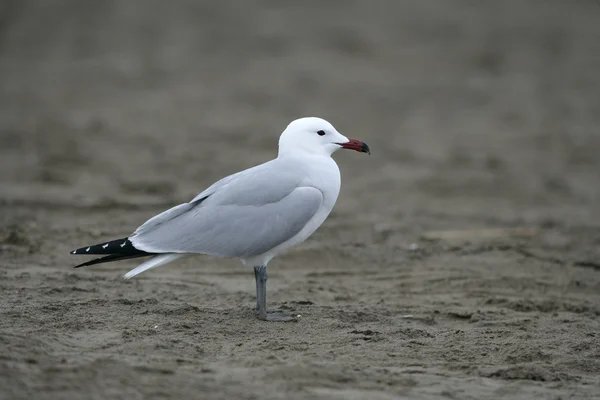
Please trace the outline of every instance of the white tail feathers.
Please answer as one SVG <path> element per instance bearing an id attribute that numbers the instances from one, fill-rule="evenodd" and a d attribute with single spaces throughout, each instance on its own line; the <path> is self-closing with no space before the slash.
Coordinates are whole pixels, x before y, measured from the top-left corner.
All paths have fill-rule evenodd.
<path id="1" fill-rule="evenodd" d="M 147 270 L 158 267 L 176 260 L 185 256 L 184 254 L 170 253 L 166 253 L 168 254 L 163 254 L 152 257 L 124 275 L 124 279 L 129 279 Z"/>

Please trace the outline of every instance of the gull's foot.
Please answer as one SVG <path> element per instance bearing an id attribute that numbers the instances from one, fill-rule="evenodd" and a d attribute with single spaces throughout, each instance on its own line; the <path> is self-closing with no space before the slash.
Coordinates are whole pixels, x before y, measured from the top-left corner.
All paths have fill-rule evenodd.
<path id="1" fill-rule="evenodd" d="M 273 310 L 268 310 L 266 314 L 259 313 L 258 319 L 265 321 L 278 322 L 298 322 L 298 316 L 291 316 L 286 314 L 281 310 L 275 309 Z"/>

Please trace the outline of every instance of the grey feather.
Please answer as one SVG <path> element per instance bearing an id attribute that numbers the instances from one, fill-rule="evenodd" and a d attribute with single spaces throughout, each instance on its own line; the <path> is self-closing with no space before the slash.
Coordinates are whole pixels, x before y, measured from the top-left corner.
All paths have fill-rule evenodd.
<path id="1" fill-rule="evenodd" d="M 324 199 L 321 191 L 303 182 L 303 175 L 294 168 L 280 168 L 281 159 L 272 161 L 225 178 L 216 183 L 200 194 L 191 202 L 180 205 L 169 210 L 150 220 L 140 227 L 130 239 L 137 249 L 159 253 L 198 253 L 222 256 L 246 258 L 263 254 L 276 246 L 289 240 L 302 230 L 319 209 Z"/>
<path id="2" fill-rule="evenodd" d="M 199 205 L 218 191 L 220 195 L 211 200 L 211 204 L 242 204 L 235 201 L 240 201 L 250 204 L 259 204 L 260 198 L 264 198 L 277 193 L 281 196 L 277 200 L 288 194 L 296 187 L 300 180 L 292 176 L 285 187 L 276 188 L 260 186 L 261 182 L 268 184 L 272 180 L 272 176 L 268 176 L 268 165 L 273 161 L 248 169 L 226 177 L 218 181 L 192 199 L 189 203 L 184 203 L 171 208 L 153 217 L 136 229 L 133 235 L 137 235 L 147 232 L 168 221 L 191 210 L 193 208 Z M 271 194 L 262 194 L 264 187 Z"/>
<path id="3" fill-rule="evenodd" d="M 214 184 L 194 198 L 192 202 L 205 198 L 205 205 L 262 205 L 281 200 L 297 187 L 301 186 L 304 175 L 289 162 L 280 159 L 276 159 L 224 178 Z"/>

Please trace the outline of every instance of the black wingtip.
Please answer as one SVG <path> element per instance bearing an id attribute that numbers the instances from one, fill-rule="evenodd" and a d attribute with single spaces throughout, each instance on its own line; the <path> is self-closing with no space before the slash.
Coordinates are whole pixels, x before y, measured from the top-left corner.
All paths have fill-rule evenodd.
<path id="1" fill-rule="evenodd" d="M 92 265 L 103 263 L 148 256 L 154 255 L 153 254 L 136 249 L 128 238 L 123 238 L 99 244 L 84 247 L 71 251 L 70 254 L 75 255 L 104 255 L 104 257 L 93 259 L 73 267 L 75 269 Z"/>
<path id="2" fill-rule="evenodd" d="M 115 240 L 107 242 L 84 247 L 71 251 L 70 254 L 75 255 L 100 255 L 104 254 L 106 255 L 115 254 L 124 255 L 147 254 L 146 252 L 139 250 L 133 246 L 133 244 L 129 238 L 123 238 Z"/>
<path id="3" fill-rule="evenodd" d="M 110 262 L 118 261 L 135 258 L 151 256 L 153 254 L 147 253 L 143 253 L 143 252 L 139 254 L 127 255 L 116 254 L 108 255 L 104 257 L 97 258 L 72 267 L 75 269 L 92 265 Z"/>

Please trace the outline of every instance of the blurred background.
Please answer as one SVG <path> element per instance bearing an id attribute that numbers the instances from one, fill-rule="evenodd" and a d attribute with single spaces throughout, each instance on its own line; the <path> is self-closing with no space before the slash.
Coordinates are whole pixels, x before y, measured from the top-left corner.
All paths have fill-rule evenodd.
<path id="1" fill-rule="evenodd" d="M 142 396 L 208 391 L 216 398 L 231 396 L 377 398 L 387 393 L 421 396 L 525 396 L 584 395 L 598 385 L 600 349 L 589 334 L 598 331 L 600 271 L 600 2 L 591 0 L 481 0 L 276 1 L 4 0 L 0 4 L 0 271 L 7 301 L 1 308 L 6 380 L 0 387 L 15 398 L 46 390 L 47 396 L 84 395 L 92 381 L 97 398 L 106 398 L 109 382 L 117 395 Z M 342 192 L 330 219 L 302 249 L 274 261 L 270 281 L 273 302 L 286 302 L 313 320 L 302 327 L 260 326 L 251 315 L 253 276 L 237 264 L 210 259 L 187 261 L 125 284 L 118 277 L 136 262 L 72 273 L 68 250 L 125 235 L 152 215 L 191 198 L 218 178 L 276 157 L 278 136 L 291 120 L 304 116 L 318 116 L 330 120 L 342 134 L 368 142 L 373 155 L 335 154 L 342 173 Z M 147 336 L 156 314 L 178 328 Z M 413 323 L 410 333 L 402 316 L 410 314 L 434 323 Z M 418 364 L 423 370 L 417 378 L 399 367 Z M 483 241 L 480 229 L 527 229 L 496 232 Z M 201 356 L 174 362 L 201 345 Z M 369 348 L 357 346 L 352 331 L 360 332 Z M 66 366 L 57 372 L 46 367 L 62 361 Z M 426 344 L 428 350 L 414 347 L 414 339 Z M 142 386 L 149 375 L 159 383 Z M 55 377 L 71 377 L 61 387 Z M 210 391 L 228 383 L 226 391 Z"/>
<path id="2" fill-rule="evenodd" d="M 47 189 L 113 197 L 145 180 L 178 197 L 197 193 L 199 187 L 225 174 L 274 156 L 277 137 L 291 119 L 308 115 L 323 116 L 349 136 L 364 138 L 376 151 L 372 160 L 343 157 L 339 163 L 360 165 L 356 172 L 373 181 L 379 192 L 409 203 L 415 178 L 427 194 L 456 196 L 466 191 L 494 202 L 564 202 L 566 196 L 574 203 L 594 204 L 599 195 L 598 172 L 600 101 L 599 4 L 595 1 L 453 1 L 307 2 L 283 5 L 275 1 L 221 2 L 213 1 L 4 1 L 1 6 L 0 64 L 3 183 L 20 187 L 34 179 Z M 225 171 L 214 158 L 230 158 Z"/>

